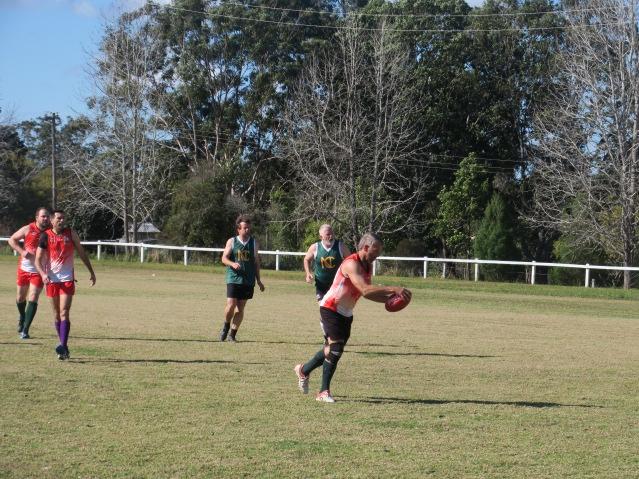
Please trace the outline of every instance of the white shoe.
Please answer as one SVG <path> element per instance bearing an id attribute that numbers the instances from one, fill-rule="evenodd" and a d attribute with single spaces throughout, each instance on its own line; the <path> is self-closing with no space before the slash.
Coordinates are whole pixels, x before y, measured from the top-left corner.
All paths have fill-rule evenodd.
<path id="1" fill-rule="evenodd" d="M 317 394 L 316 399 L 317 401 L 330 403 L 334 403 L 336 402 L 334 398 L 332 396 L 329 390 L 325 390 Z"/>
<path id="2" fill-rule="evenodd" d="M 300 391 L 304 394 L 308 394 L 309 390 L 309 376 L 302 373 L 303 364 L 299 364 L 294 367 L 294 370 L 298 378 L 298 387 Z"/>

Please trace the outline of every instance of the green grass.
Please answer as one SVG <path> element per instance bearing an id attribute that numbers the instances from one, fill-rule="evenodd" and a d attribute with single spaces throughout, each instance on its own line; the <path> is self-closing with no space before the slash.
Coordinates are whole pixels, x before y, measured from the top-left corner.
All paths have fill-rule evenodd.
<path id="1" fill-rule="evenodd" d="M 28 341 L 19 341 L 15 332 L 15 258 L 0 256 L 0 295 L 6 299 L 0 305 L 0 384 L 3 407 L 0 416 L 0 478 L 256 477 L 557 478 L 632 478 L 639 471 L 637 412 L 639 408 L 639 297 L 636 290 L 630 291 L 379 277 L 375 281 L 406 284 L 414 290 L 414 302 L 403 312 L 387 314 L 380 305 L 361 300 L 356 310 L 353 335 L 333 381 L 336 405 L 321 404 L 297 391 L 292 365 L 307 359 L 319 348 L 321 337 L 312 287 L 304 283 L 302 272 L 263 272 L 267 290 L 250 301 L 237 344 L 215 342 L 225 297 L 222 269 L 198 266 L 96 263 L 98 283 L 89 289 L 86 272 L 78 260 L 78 288 L 72 311 L 71 361 L 59 362 L 53 352 L 56 342 L 47 300 L 43 298 Z M 320 385 L 318 370 L 311 376 L 312 391 Z"/>

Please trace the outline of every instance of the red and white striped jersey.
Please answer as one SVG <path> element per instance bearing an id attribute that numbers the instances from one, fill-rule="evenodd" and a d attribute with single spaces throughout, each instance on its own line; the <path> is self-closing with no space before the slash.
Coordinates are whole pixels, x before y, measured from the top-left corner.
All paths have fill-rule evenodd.
<path id="1" fill-rule="evenodd" d="M 39 244 L 40 237 L 43 231 L 38 228 L 36 222 L 31 222 L 28 226 L 29 229 L 23 240 L 23 248 L 29 253 L 35 256 L 37 248 Z M 19 267 L 22 271 L 30 273 L 38 273 L 34 263 L 29 259 L 21 257 L 19 260 Z"/>
<path id="2" fill-rule="evenodd" d="M 321 301 L 320 306 L 329 309 L 342 315 L 348 317 L 353 316 L 353 310 L 361 294 L 353 284 L 350 279 L 344 276 L 342 269 L 346 265 L 351 261 L 355 261 L 359 263 L 364 271 L 364 277 L 366 284 L 371 284 L 371 271 L 360 260 L 358 253 L 355 253 L 344 259 L 337 272 L 330 288 Z"/>
<path id="3" fill-rule="evenodd" d="M 73 281 L 74 279 L 74 247 L 71 229 L 66 227 L 60 234 L 57 234 L 51 229 L 45 231 L 40 240 L 39 246 L 48 251 L 48 261 L 45 267 L 50 280 L 55 283 Z"/>

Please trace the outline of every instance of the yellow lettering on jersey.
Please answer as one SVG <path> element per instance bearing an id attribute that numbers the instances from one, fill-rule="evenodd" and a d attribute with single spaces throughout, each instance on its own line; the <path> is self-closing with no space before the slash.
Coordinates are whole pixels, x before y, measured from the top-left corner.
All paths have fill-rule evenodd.
<path id="1" fill-rule="evenodd" d="M 335 258 L 330 256 L 326 256 L 328 257 L 324 257 L 320 258 L 320 263 L 322 267 L 322 268 L 331 269 L 335 268 L 335 266 L 334 262 Z"/>
<path id="2" fill-rule="evenodd" d="M 237 253 L 238 261 L 249 261 L 250 259 L 250 255 L 249 251 L 245 250 L 239 250 Z"/>

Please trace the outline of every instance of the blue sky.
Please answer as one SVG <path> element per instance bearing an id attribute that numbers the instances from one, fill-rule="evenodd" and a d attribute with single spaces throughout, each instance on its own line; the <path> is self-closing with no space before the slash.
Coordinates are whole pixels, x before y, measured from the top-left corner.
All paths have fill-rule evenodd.
<path id="1" fill-rule="evenodd" d="M 108 19 L 112 19 L 120 12 L 133 9 L 143 4 L 142 0 L 0 0 L 0 105 L 3 117 L 11 116 L 13 121 L 20 121 L 55 112 L 63 118 L 85 111 L 83 99 L 91 92 L 89 78 L 86 72 L 87 66 L 101 36 L 101 32 Z"/>
<path id="2" fill-rule="evenodd" d="M 85 111 L 84 99 L 91 93 L 91 84 L 87 70 L 91 57 L 95 52 L 105 24 L 124 11 L 129 11 L 143 5 L 145 0 L 0 0 L 0 107 L 2 111 L 0 117 L 18 122 L 55 112 L 64 119 L 68 116 L 74 116 Z M 482 0 L 468 0 L 469 5 L 478 5 Z"/>

